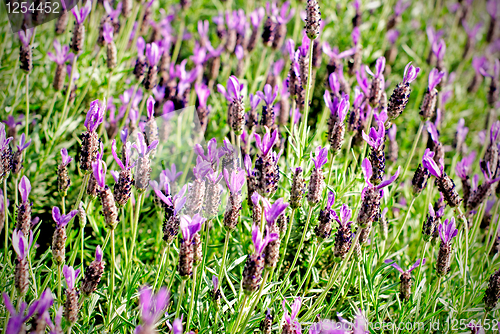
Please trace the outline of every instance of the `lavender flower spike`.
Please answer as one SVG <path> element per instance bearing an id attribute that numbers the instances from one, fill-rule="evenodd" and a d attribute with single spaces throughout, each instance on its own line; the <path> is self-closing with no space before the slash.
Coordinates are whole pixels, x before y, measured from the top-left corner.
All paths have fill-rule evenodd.
<path id="1" fill-rule="evenodd" d="M 320 147 L 322 146 L 318 146 L 315 151 L 315 154 L 316 158 L 313 158 L 313 154 L 311 151 L 310 157 L 311 159 L 314 163 L 316 169 L 320 170 L 327 163 L 328 159 L 328 150 L 325 148 Z"/>
<path id="2" fill-rule="evenodd" d="M 410 83 L 416 79 L 420 70 L 420 68 L 419 67 L 415 67 L 409 62 L 406 66 L 404 71 L 403 84 L 405 84 L 405 85 Z"/>
<path id="3" fill-rule="evenodd" d="M 438 276 L 445 276 L 450 270 L 452 250 L 451 242 L 454 237 L 459 233 L 455 226 L 455 220 L 453 216 L 450 221 L 447 219 L 442 223 L 438 225 L 438 229 L 441 240 L 438 256 L 436 268 Z"/>
<path id="4" fill-rule="evenodd" d="M 282 328 L 283 333 L 300 333 L 300 325 L 297 319 L 297 316 L 300 310 L 302 302 L 301 298 L 297 297 L 291 307 L 291 314 L 289 314 L 286 305 L 286 299 L 283 300 L 282 304 L 284 312 L 283 316 L 285 321 Z"/>
<path id="5" fill-rule="evenodd" d="M 103 122 L 105 113 L 105 108 L 104 106 L 106 105 L 105 101 L 101 104 L 99 100 L 95 100 L 91 102 L 89 110 L 87 113 L 85 123 L 84 121 L 84 126 L 87 128 L 88 132 L 95 132 L 98 126 Z"/>
<path id="6" fill-rule="evenodd" d="M 76 281 L 80 273 L 80 269 L 74 270 L 74 268 L 69 266 L 65 265 L 63 269 L 63 272 L 67 286 L 68 289 L 74 289 Z"/>
<path id="7" fill-rule="evenodd" d="M 18 257 L 17 257 L 19 261 L 20 261 L 24 260 L 27 256 L 30 248 L 31 248 L 33 241 L 33 233 L 34 232 L 30 231 L 29 239 L 24 235 L 22 231 L 18 230 L 14 230 L 12 236 L 12 245 Z"/>
<path id="8" fill-rule="evenodd" d="M 430 73 L 428 79 L 428 86 L 429 92 L 432 92 L 439 83 L 444 76 L 445 76 L 445 72 L 444 71 L 438 72 L 440 71 L 436 68 L 433 68 Z"/>
<path id="9" fill-rule="evenodd" d="M 401 300 L 405 301 L 409 301 L 411 293 L 412 281 L 411 271 L 417 268 L 422 261 L 422 265 L 425 264 L 426 259 L 424 258 L 423 260 L 419 259 L 407 270 L 405 271 L 391 259 L 387 259 L 383 262 L 390 265 L 394 268 L 401 273 L 400 280 L 400 296 Z"/>
<path id="10" fill-rule="evenodd" d="M 24 175 L 21 179 L 21 180 L 19 183 L 19 190 L 21 197 L 23 203 L 28 203 L 28 198 L 31 191 L 31 185 L 29 179 L 25 176 Z"/>
<path id="11" fill-rule="evenodd" d="M 365 67 L 366 71 L 367 72 L 372 76 L 375 78 L 381 78 L 383 72 L 385 68 L 386 61 L 385 57 L 381 57 L 377 59 L 375 69 L 376 67 L 375 73 L 374 73 L 370 70 L 368 66 Z"/>
<path id="12" fill-rule="evenodd" d="M 9 312 L 10 314 L 9 320 L 6 327 L 6 333 L 9 334 L 22 333 L 26 332 L 25 322 L 30 319 L 38 308 L 38 301 L 33 302 L 25 314 L 27 308 L 27 304 L 23 301 L 19 306 L 19 313 L 16 309 L 12 303 L 7 293 L 2 294 L 5 307 Z"/>
<path id="13" fill-rule="evenodd" d="M 168 304 L 169 298 L 169 294 L 166 288 L 162 287 L 157 294 L 153 294 L 151 287 L 143 287 L 139 292 L 139 301 L 140 315 L 143 325 L 138 326 L 135 331 L 136 334 L 143 333 L 149 333 L 153 331 L 155 326 L 158 321 L 163 315 Z"/>
<path id="14" fill-rule="evenodd" d="M 70 58 L 71 53 L 69 53 L 69 46 L 67 45 L 61 46 L 61 45 L 59 41 L 60 40 L 54 39 L 53 46 L 55 50 L 55 56 L 52 52 L 48 52 L 47 55 L 52 61 L 59 65 L 64 65 Z"/>
<path id="15" fill-rule="evenodd" d="M 284 212 L 289 205 L 289 203 L 284 203 L 283 198 L 280 198 L 268 208 L 265 208 L 265 216 L 267 223 L 271 225 L 275 223 L 276 219 Z"/>
<path id="16" fill-rule="evenodd" d="M 257 94 L 261 99 L 265 101 L 267 106 L 269 106 L 273 104 L 277 96 L 278 92 L 278 87 L 275 87 L 274 90 L 270 84 L 266 84 L 264 88 L 264 93 L 259 91 L 258 90 Z"/>
<path id="17" fill-rule="evenodd" d="M 273 146 L 274 145 L 278 135 L 278 131 L 276 128 L 273 132 L 271 136 L 270 131 L 266 126 L 266 132 L 262 138 L 259 134 L 255 134 L 256 145 L 260 150 L 261 151 L 263 156 L 266 156 Z"/>
<path id="18" fill-rule="evenodd" d="M 83 23 L 89 14 L 91 10 L 91 2 L 92 1 L 88 0 L 87 1 L 84 7 L 79 10 L 77 5 L 71 10 L 73 14 L 78 25 L 84 24 Z"/>
<path id="19" fill-rule="evenodd" d="M 78 212 L 78 210 L 73 210 L 67 214 L 66 215 L 62 214 L 61 213 L 60 209 L 56 206 L 54 206 L 52 211 L 52 215 L 53 219 L 58 227 L 62 227 L 67 225 L 76 215 Z"/>
<path id="20" fill-rule="evenodd" d="M 246 175 L 243 171 L 242 169 L 233 170 L 230 176 L 227 170 L 228 169 L 224 169 L 223 174 L 225 182 L 231 193 L 239 193 L 243 187 L 244 184 L 246 179 Z"/>
<path id="21" fill-rule="evenodd" d="M 148 60 L 149 66 L 152 67 L 156 66 L 156 65 L 160 59 L 161 55 L 158 45 L 159 44 L 152 42 L 154 43 L 147 44 L 146 47 L 146 56 Z"/>

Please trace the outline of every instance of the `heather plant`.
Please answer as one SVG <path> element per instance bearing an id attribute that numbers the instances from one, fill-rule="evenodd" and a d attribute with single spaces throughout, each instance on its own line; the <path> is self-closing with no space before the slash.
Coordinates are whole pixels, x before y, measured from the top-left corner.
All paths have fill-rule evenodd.
<path id="1" fill-rule="evenodd" d="M 391 1 L 342 0 L 334 2 L 300 1 L 182 0 L 178 3 L 163 0 L 137 1 L 85 0 L 71 6 L 63 1 L 59 17 L 42 25 L 43 15 L 27 10 L 20 30 L 12 34 L 7 6 L 0 6 L 0 241 L 0 331 L 7 334 L 28 333 L 199 333 L 311 333 L 500 333 L 498 301 L 500 297 L 500 118 L 500 31 L 498 1 Z"/>

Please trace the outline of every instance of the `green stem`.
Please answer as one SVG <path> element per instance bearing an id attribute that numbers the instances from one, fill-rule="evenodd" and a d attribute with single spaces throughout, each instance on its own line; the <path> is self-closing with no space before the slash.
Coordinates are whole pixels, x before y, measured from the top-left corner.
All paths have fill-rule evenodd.
<path id="1" fill-rule="evenodd" d="M 275 279 L 276 279 L 280 276 L 279 275 L 284 259 L 286 255 L 287 248 L 290 238 L 292 228 L 294 219 L 295 208 L 294 210 L 293 208 L 290 217 L 290 221 L 287 227 L 287 229 L 285 237 L 285 242 L 283 248 L 282 246 L 282 250 L 278 266 L 277 267 Z"/>
<path id="2" fill-rule="evenodd" d="M 305 275 L 304 276 L 301 282 L 297 291 L 300 291 L 305 283 L 309 277 L 316 260 L 317 256 L 319 252 L 322 247 L 323 243 L 318 241 L 317 243 L 317 247 L 309 264 Z"/>
<path id="3" fill-rule="evenodd" d="M 111 318 L 113 307 L 114 288 L 115 278 L 115 239 L 114 228 L 111 228 L 110 232 L 111 238 L 111 270 L 110 285 L 108 293 L 108 299 L 109 305 L 108 303 L 109 311 L 109 316 L 111 320 Z"/>
<path id="4" fill-rule="evenodd" d="M 5 178 L 3 182 L 3 202 L 4 210 L 4 232 L 5 236 L 4 249 L 4 257 L 7 262 L 8 254 L 8 244 L 9 238 L 8 240 L 9 235 L 8 212 L 7 207 L 8 209 L 7 202 L 7 178 Z"/>
<path id="5" fill-rule="evenodd" d="M 420 257 L 421 261 L 419 267 L 417 275 L 417 283 L 420 282 L 421 269 L 422 269 L 423 264 L 422 262 L 425 257 L 429 244 L 429 242 L 425 242 L 425 245 L 422 253 Z"/>
<path id="6" fill-rule="evenodd" d="M 64 103 L 61 115 L 62 115 L 58 123 L 57 130 L 60 129 L 61 125 L 64 120 L 66 120 L 67 109 L 70 95 L 71 95 L 72 85 L 73 87 L 73 81 L 75 70 L 77 58 L 75 54 L 72 61 L 72 65 L 70 74 L 70 78 L 67 89 Z"/>
<path id="7" fill-rule="evenodd" d="M 216 334 L 216 330 L 218 321 L 219 310 L 219 307 L 217 307 L 214 319 L 214 323 L 212 325 L 210 333 L 214 334 L 215 332 Z"/>
<path id="8" fill-rule="evenodd" d="M 354 277 L 352 274 L 354 270 L 354 266 L 350 267 L 349 275 L 347 275 L 344 279 L 342 284 L 338 291 L 337 295 L 331 300 L 327 309 L 323 316 L 328 317 L 329 313 L 330 315 L 331 310 L 336 302 L 338 298 L 339 298 L 346 283 L 349 279 L 349 283 L 345 290 L 345 292 L 342 296 L 342 298 L 338 304 L 337 310 L 338 309 L 342 306 L 343 302 L 347 296 L 348 293 Z"/>
<path id="9" fill-rule="evenodd" d="M 333 286 L 336 280 L 345 269 L 349 260 L 350 259 L 355 248 L 355 246 L 359 239 L 362 229 L 358 229 L 356 233 L 355 237 L 347 254 L 345 259 L 343 260 L 341 268 L 338 270 L 336 270 L 338 265 L 334 266 L 330 277 L 331 277 L 326 287 L 306 314 L 301 318 L 300 317 L 300 322 L 306 321 L 306 320 L 310 319 L 312 314 L 318 309 L 318 306 L 322 304 L 327 295 L 329 291 Z"/>
<path id="10" fill-rule="evenodd" d="M 400 235 L 405 227 L 406 223 L 408 220 L 410 213 L 411 210 L 416 198 L 417 197 L 413 196 L 407 211 L 403 222 L 394 239 L 389 248 L 385 251 L 383 256 L 382 257 L 384 260 L 386 257 L 392 249 L 396 244 Z"/>
<path id="11" fill-rule="evenodd" d="M 132 227 L 133 231 L 133 233 L 130 251 L 129 264 L 130 265 L 134 256 L 134 252 L 136 241 L 137 236 L 138 226 L 140 211 L 142 203 L 143 196 L 143 192 L 141 192 L 138 197 L 136 204 L 134 222 Z"/>
<path id="12" fill-rule="evenodd" d="M 0 105 L 0 109 L 2 109 L 6 100 L 9 95 L 8 93 L 12 84 L 14 77 L 17 73 L 18 65 L 19 61 L 19 57 L 17 57 L 16 60 L 16 62 L 10 78 L 6 89 L 5 90 L 5 97 Z M 11 115 L 13 112 L 13 110 L 11 110 Z"/>
<path id="13" fill-rule="evenodd" d="M 79 206 L 84 194 L 89 180 L 91 175 L 90 173 L 85 174 L 85 175 L 81 185 L 79 193 L 77 199 L 73 208 L 73 210 L 78 210 Z M 67 228 L 67 230 L 71 230 L 72 229 L 73 219 L 68 223 Z"/>
<path id="14" fill-rule="evenodd" d="M 92 69 L 84 89 L 79 98 L 73 107 L 73 111 L 71 114 L 71 118 L 78 110 L 78 109 L 86 96 L 87 93 L 91 84 L 93 75 L 95 71 L 97 65 L 99 61 L 99 56 L 102 49 L 100 46 L 95 57 Z"/>
<path id="15" fill-rule="evenodd" d="M 182 278 L 180 287 L 179 288 L 179 296 L 176 309 L 175 316 L 176 319 L 179 318 L 180 310 L 184 294 L 185 287 L 187 279 Z"/>
<path id="16" fill-rule="evenodd" d="M 162 285 L 165 279 L 166 271 L 168 263 L 168 259 L 169 257 L 171 244 L 168 244 L 165 248 L 164 252 L 166 257 L 161 269 L 161 277 L 158 284 L 159 284 L 159 287 L 162 287 Z"/>
<path id="17" fill-rule="evenodd" d="M 310 40 L 309 54 L 308 65 L 308 74 L 306 90 L 306 96 L 305 100 L 304 113 L 302 117 L 302 128 L 301 135 L 302 147 L 305 147 L 306 141 L 307 126 L 308 118 L 308 114 L 310 109 L 309 104 L 311 96 L 310 95 L 310 91 L 312 76 L 312 69 L 313 51 L 313 47 L 314 40 Z"/>
<path id="18" fill-rule="evenodd" d="M 257 296 L 256 297 L 252 303 L 249 310 L 248 309 L 248 314 L 242 324 L 240 334 L 244 334 L 247 325 L 252 315 L 254 309 L 257 305 L 262 295 L 264 287 L 266 283 L 271 271 L 270 270 L 266 270 L 262 279 Z M 237 330 L 237 328 L 234 329 Z"/>
<path id="19" fill-rule="evenodd" d="M 233 326 L 232 325 L 231 333 L 237 333 L 237 330 L 243 314 L 243 311 L 246 305 L 246 303 L 248 299 L 248 295 L 246 293 L 240 305 L 239 312 L 235 322 Z"/>
<path id="20" fill-rule="evenodd" d="M 412 159 L 419 141 L 421 135 L 423 130 L 424 123 L 425 122 L 421 121 L 418 128 L 416 136 L 415 136 L 411 150 L 406 160 L 404 168 L 402 173 L 399 177 L 400 180 L 404 180 L 405 176 L 407 172 Z M 399 185 L 399 183 L 393 185 L 389 194 L 389 198 L 392 198 L 392 196 Z"/>
<path id="21" fill-rule="evenodd" d="M 29 128 L 29 114 L 30 110 L 29 97 L 29 74 L 28 72 L 25 76 L 25 81 L 26 91 L 25 89 L 26 97 L 25 95 L 26 103 L 25 122 L 25 134 L 26 138 L 28 138 Z"/>
<path id="22" fill-rule="evenodd" d="M 345 182 L 346 178 L 346 176 L 349 160 L 349 156 L 352 144 L 352 141 L 354 136 L 352 134 L 349 138 L 344 159 L 344 163 L 341 176 L 342 183 L 340 184 L 343 186 Z"/>
<path id="23" fill-rule="evenodd" d="M 57 267 L 57 279 L 58 283 L 57 288 L 57 295 L 59 304 L 62 305 L 62 301 L 61 290 L 62 283 L 61 280 L 62 264 L 58 264 Z"/>
<path id="24" fill-rule="evenodd" d="M 192 317 L 195 301 L 195 294 L 197 278 L 198 265 L 197 264 L 194 268 L 193 273 L 192 288 L 190 301 L 188 315 L 186 323 L 186 331 L 188 331 L 190 327 L 191 323 Z"/>
<path id="25" fill-rule="evenodd" d="M 257 90 L 258 83 L 257 79 L 259 76 L 263 66 L 265 62 L 266 64 L 265 58 L 267 53 L 267 49 L 265 46 L 261 54 L 261 58 L 258 64 L 256 73 L 251 88 L 249 92 L 255 92 L 256 88 Z"/>
<path id="26" fill-rule="evenodd" d="M 224 245 L 223 254 L 221 261 L 221 264 L 219 270 L 218 276 L 219 282 L 219 286 L 222 287 L 222 285 L 224 278 L 224 268 L 227 255 L 228 248 L 230 235 L 230 230 L 227 230 L 225 237 L 225 241 Z"/>
<path id="27" fill-rule="evenodd" d="M 178 57 L 183 38 L 185 26 L 186 24 L 186 13 L 185 10 L 182 14 L 182 19 L 176 42 L 172 56 L 171 60 L 171 64 L 175 65 Z"/>
<path id="28" fill-rule="evenodd" d="M 301 253 L 302 248 L 304 243 L 306 234 L 307 234 L 314 206 L 310 206 L 308 212 L 307 220 L 305 225 L 299 245 L 296 251 L 296 254 L 292 263 L 281 285 L 279 290 L 281 291 L 281 290 L 286 283 L 292 273 L 298 259 Z M 282 291 L 283 295 L 286 290 Z"/>

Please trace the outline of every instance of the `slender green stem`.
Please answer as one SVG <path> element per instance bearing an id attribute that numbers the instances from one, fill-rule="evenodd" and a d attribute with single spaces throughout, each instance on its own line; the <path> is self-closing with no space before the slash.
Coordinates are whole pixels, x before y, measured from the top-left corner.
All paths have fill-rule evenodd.
<path id="1" fill-rule="evenodd" d="M 232 325 L 231 333 L 237 333 L 238 327 L 241 320 L 241 318 L 249 296 L 246 293 L 240 305 L 239 312 L 237 317 L 235 321 L 233 327 Z"/>
<path id="2" fill-rule="evenodd" d="M 343 302 L 347 296 L 349 290 L 353 280 L 355 276 L 353 275 L 354 267 L 355 266 L 351 266 L 350 268 L 349 275 L 347 275 L 344 279 L 342 284 L 338 291 L 337 295 L 331 300 L 327 309 L 323 316 L 328 317 L 329 313 L 330 315 L 331 310 L 335 304 L 339 296 L 342 294 L 342 299 L 340 301 L 337 306 L 337 310 L 338 309 L 342 306 Z M 348 285 L 345 289 L 345 293 L 343 295 L 342 293 L 342 289 L 343 291 L 344 287 L 348 280 L 349 280 L 349 284 Z"/>
<path id="3" fill-rule="evenodd" d="M 217 307 L 215 315 L 213 324 L 212 325 L 210 333 L 214 334 L 215 332 L 216 334 L 216 330 L 218 321 L 219 310 L 219 307 Z"/>
<path id="4" fill-rule="evenodd" d="M 179 287 L 179 297 L 177 303 L 176 311 L 175 314 L 175 318 L 179 318 L 180 312 L 180 310 L 184 294 L 185 290 L 185 287 L 187 279 L 182 278 L 181 283 L 181 284 Z"/>
<path id="5" fill-rule="evenodd" d="M 312 77 L 312 70 L 313 50 L 314 48 L 312 47 L 314 40 L 311 40 L 309 49 L 308 70 L 308 74 L 306 90 L 305 104 L 304 109 L 304 113 L 302 117 L 301 135 L 302 147 L 305 147 L 306 141 L 307 126 L 308 120 L 308 115 L 310 108 L 309 103 L 310 105 L 310 100 L 311 96 L 310 92 Z"/>
<path id="6" fill-rule="evenodd" d="M 292 263 L 280 287 L 280 291 L 286 283 L 292 273 L 298 259 L 301 253 L 302 248 L 303 246 L 310 222 L 312 213 L 314 208 L 314 206 L 310 206 L 308 212 L 307 220 L 305 225 L 299 245 L 296 251 L 296 254 Z M 283 295 L 286 290 L 282 291 Z"/>
<path id="7" fill-rule="evenodd" d="M 59 263 L 57 266 L 57 283 L 58 281 L 57 290 L 57 295 L 59 304 L 62 305 L 61 287 L 62 285 L 61 277 L 62 267 L 62 263 Z"/>
<path id="8" fill-rule="evenodd" d="M 404 180 L 410 164 L 414 154 L 423 130 L 424 123 L 425 122 L 421 121 L 418 128 L 416 136 L 415 136 L 411 150 L 406 160 L 403 171 L 399 177 L 400 180 Z M 393 185 L 389 193 L 389 198 L 392 198 L 392 196 L 398 187 L 399 183 Z"/>
<path id="9" fill-rule="evenodd" d="M 279 262 L 277 267 L 275 279 L 277 279 L 279 276 L 284 259 L 286 255 L 287 248 L 290 238 L 292 228 L 294 219 L 295 209 L 292 209 L 291 215 L 290 216 L 290 220 L 287 229 L 285 237 L 285 242 L 282 248 L 282 252 L 281 253 Z"/>
<path id="10" fill-rule="evenodd" d="M 111 264 L 110 285 L 108 293 L 108 300 L 109 314 L 111 320 L 111 316 L 113 309 L 114 286 L 115 282 L 115 237 L 114 228 L 111 228 L 110 232 L 111 238 Z"/>
<path id="11" fill-rule="evenodd" d="M 86 173 L 84 177 L 82 183 L 80 187 L 80 190 L 77 199 L 73 208 L 73 210 L 77 210 L 82 199 L 88 184 L 91 174 L 90 173 Z M 71 230 L 72 229 L 73 219 L 68 223 L 67 228 L 67 230 Z"/>
<path id="12" fill-rule="evenodd" d="M 26 138 L 28 137 L 29 129 L 29 115 L 30 111 L 29 94 L 29 74 L 28 72 L 25 76 L 25 89 L 26 108 L 25 115 L 25 134 Z"/>
<path id="13" fill-rule="evenodd" d="M 416 198 L 417 197 L 413 196 L 405 216 L 404 220 L 393 241 L 387 250 L 385 252 L 383 257 L 382 255 L 382 258 L 386 258 L 386 257 L 392 249 L 396 244 L 400 235 L 405 227 L 407 222 L 412 208 Z"/>
<path id="14" fill-rule="evenodd" d="M 138 227 L 140 212 L 141 207 L 143 198 L 143 192 L 140 192 L 136 203 L 135 213 L 134 220 L 132 228 L 133 229 L 133 233 L 130 251 L 129 264 L 130 265 L 134 256 L 134 251 L 136 242 Z"/>
<path id="15" fill-rule="evenodd" d="M 497 219 L 497 223 L 495 227 L 495 229 L 491 228 L 496 216 L 497 215 L 500 203 L 500 200 L 497 200 L 492 216 L 490 226 L 488 237 L 486 241 L 485 250 L 486 250 L 483 257 L 482 264 L 480 268 L 484 268 L 484 266 L 485 262 L 489 255 L 493 246 L 494 246 L 494 240 L 497 236 L 498 230 L 500 226 L 500 219 Z"/>
<path id="16" fill-rule="evenodd" d="M 158 283 L 159 287 L 162 287 L 163 283 L 164 282 L 167 268 L 171 244 L 168 244 L 164 249 L 165 258 L 160 265 L 161 267 L 161 273 L 160 280 L 157 282 L 155 282 L 155 287 Z M 160 273 L 160 269 L 159 267 L 159 271 Z"/>
<path id="17" fill-rule="evenodd" d="M 417 275 L 417 282 L 420 282 L 421 269 L 422 269 L 423 264 L 422 262 L 425 257 L 429 244 L 429 242 L 425 242 L 424 248 L 422 253 L 420 257 L 421 261 L 419 267 Z"/>
<path id="18" fill-rule="evenodd" d="M 61 114 L 61 118 L 60 118 L 58 123 L 57 130 L 56 131 L 61 128 L 62 122 L 67 119 L 66 118 L 68 104 L 72 89 L 73 85 L 73 80 L 76 66 L 77 58 L 78 58 L 75 54 L 75 57 L 73 57 L 71 70 L 70 74 L 70 78 L 67 89 L 64 103 L 63 108 Z"/>
<path id="19" fill-rule="evenodd" d="M 195 301 L 195 292 L 196 288 L 197 278 L 198 265 L 197 264 L 194 268 L 193 273 L 191 297 L 190 299 L 188 315 L 186 323 L 186 331 L 189 330 L 191 323 L 192 317 Z"/>
<path id="20" fill-rule="evenodd" d="M 344 163 L 341 176 L 342 183 L 342 187 L 345 184 L 346 176 L 349 160 L 349 156 L 352 144 L 352 141 L 354 136 L 352 134 L 350 137 L 349 135 L 348 143 L 344 159 Z"/>
<path id="21" fill-rule="evenodd" d="M 172 64 L 176 64 L 183 38 L 185 26 L 186 24 L 186 13 L 187 12 L 183 11 L 182 16 L 181 23 L 177 37 L 176 43 L 174 49 L 172 56 L 171 61 Z"/>
<path id="22" fill-rule="evenodd" d="M 342 263 L 342 265 L 338 271 L 337 269 L 338 265 L 337 264 L 334 266 L 330 277 L 331 277 L 326 287 L 309 310 L 300 320 L 300 322 L 306 321 L 306 320 L 310 319 L 312 314 L 317 311 L 319 305 L 321 305 L 326 297 L 326 296 L 329 291 L 333 286 L 336 280 L 344 270 L 347 264 L 350 259 L 355 248 L 355 246 L 359 239 L 362 229 L 358 229 L 356 233 L 355 237 L 352 242 L 350 249 Z"/>
<path id="23" fill-rule="evenodd" d="M 261 54 L 261 58 L 258 64 L 254 80 L 253 80 L 251 88 L 249 92 L 251 92 L 253 95 L 258 85 L 257 77 L 258 78 L 262 69 L 262 66 L 266 63 L 265 58 L 267 53 L 267 49 L 265 46 Z"/>
<path id="24" fill-rule="evenodd" d="M 219 284 L 220 288 L 221 287 L 224 279 L 224 271 L 225 263 L 227 255 L 228 247 L 229 246 L 230 230 L 227 230 L 225 237 L 225 241 L 224 245 L 223 254 L 221 261 L 221 263 L 218 274 Z"/>
<path id="25" fill-rule="evenodd" d="M 361 268 L 360 263 L 358 260 L 357 264 L 359 275 L 358 274 L 359 284 L 359 294 L 361 309 L 363 310 L 365 309 L 363 305 L 363 295 L 362 290 L 363 292 L 362 284 L 363 276 L 361 272 Z"/>
<path id="26" fill-rule="evenodd" d="M 14 77 L 17 73 L 17 71 L 19 67 L 18 65 L 19 61 L 19 57 L 17 57 L 16 60 L 9 82 L 6 89 L 5 90 L 5 97 L 0 105 L 0 109 L 2 109 L 6 100 L 9 95 L 8 93 L 12 84 Z M 13 109 L 12 108 L 11 113 L 13 113 Z M 16 96 L 17 98 L 17 93 Z"/>
<path id="27" fill-rule="evenodd" d="M 271 68 L 271 66 L 274 62 L 274 60 L 276 52 L 274 50 L 271 52 L 271 56 L 264 62 L 268 64 L 268 65 L 266 68 L 266 70 L 263 75 L 263 79 L 260 83 L 258 87 L 260 92 L 261 91 L 264 89 L 265 84 L 267 80 L 268 75 Z"/>
<path id="28" fill-rule="evenodd" d="M 257 296 L 256 297 L 252 303 L 249 310 L 247 315 L 243 323 L 242 324 L 241 329 L 239 333 L 242 334 L 244 333 L 247 325 L 253 313 L 253 311 L 257 305 L 262 295 L 264 288 L 264 287 L 271 272 L 270 270 L 266 270 L 262 279 Z M 235 328 L 236 332 L 237 328 Z"/>
<path id="29" fill-rule="evenodd" d="M 8 256 L 8 246 L 9 236 L 10 230 L 9 232 L 8 215 L 9 213 L 7 207 L 8 209 L 7 202 L 7 178 L 5 178 L 3 182 L 3 192 L 4 222 L 4 233 L 5 237 L 4 248 L 4 257 L 7 262 Z"/>
<path id="30" fill-rule="evenodd" d="M 92 78 L 99 60 L 99 56 L 102 49 L 103 48 L 99 47 L 93 63 L 92 69 L 89 76 L 87 80 L 87 82 L 83 91 L 80 95 L 79 98 L 75 104 L 74 104 L 72 113 L 69 115 L 73 116 L 78 110 L 78 109 L 86 96 L 92 82 Z"/>
<path id="31" fill-rule="evenodd" d="M 314 253 L 310 262 L 308 265 L 307 271 L 299 285 L 297 291 L 300 291 L 305 283 L 309 277 L 316 260 L 318 254 L 321 248 L 322 248 L 323 242 L 317 241 L 317 245 L 316 250 Z"/>

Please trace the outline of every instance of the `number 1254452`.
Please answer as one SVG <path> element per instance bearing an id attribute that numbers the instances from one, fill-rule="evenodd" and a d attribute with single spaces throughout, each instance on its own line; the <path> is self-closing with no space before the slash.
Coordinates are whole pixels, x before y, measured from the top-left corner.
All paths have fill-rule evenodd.
<path id="1" fill-rule="evenodd" d="M 8 2 L 6 3 L 8 14 L 14 14 L 23 13 L 21 14 L 30 13 L 36 13 L 34 12 L 49 14 L 59 14 L 59 6 L 60 6 L 59 2 L 43 2 L 45 3 L 40 2 L 36 5 L 32 2 L 33 3 L 25 2 Z"/>

